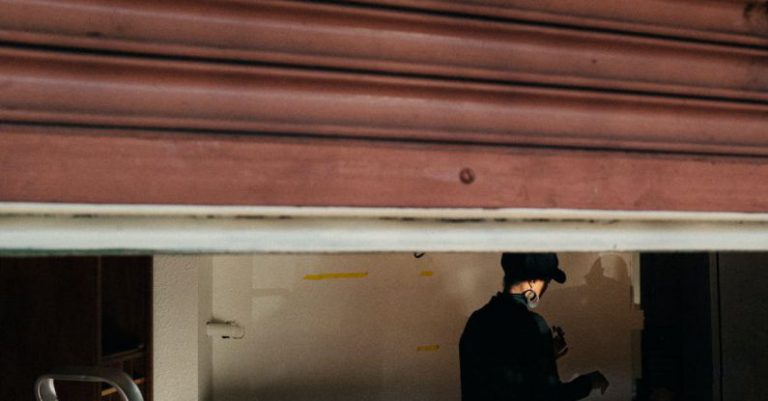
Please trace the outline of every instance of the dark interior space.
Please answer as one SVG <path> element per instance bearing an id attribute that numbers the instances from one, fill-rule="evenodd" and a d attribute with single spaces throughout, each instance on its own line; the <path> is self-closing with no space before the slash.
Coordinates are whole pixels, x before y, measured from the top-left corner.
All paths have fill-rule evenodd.
<path id="1" fill-rule="evenodd" d="M 151 374 L 151 257 L 60 257 L 0 258 L 0 319 L 3 329 L 0 333 L 0 345 L 3 351 L 0 361 L 0 400 L 35 400 L 33 389 L 36 378 L 52 369 L 64 366 L 99 366 L 119 368 L 129 374 L 142 391 L 145 400 L 151 400 L 150 382 Z M 61 401 L 120 400 L 112 387 L 95 383 L 56 382 L 56 390 Z"/>
<path id="2" fill-rule="evenodd" d="M 705 401 L 768 400 L 768 387 L 762 379 L 762 373 L 768 372 L 768 306 L 764 303 L 768 281 L 768 253 L 694 253 L 641 253 L 639 290 L 644 323 L 641 335 L 641 351 L 634 356 L 640 358 L 641 376 L 635 382 L 633 393 L 625 398 L 641 401 L 698 400 Z M 146 400 L 151 400 L 152 352 L 152 256 L 113 257 L 0 257 L 0 320 L 4 329 L 0 333 L 0 344 L 4 350 L 0 359 L 0 400 L 34 400 L 33 387 L 36 377 L 54 367 L 68 365 L 96 365 L 120 368 L 130 375 L 142 390 Z M 114 390 L 104 385 L 60 383 L 56 387 L 62 400 L 118 400 Z"/>
<path id="3" fill-rule="evenodd" d="M 641 255 L 641 293 L 644 316 L 644 327 L 642 335 L 642 378 L 637 388 L 638 399 L 651 401 L 672 400 L 691 400 L 712 401 L 713 397 L 712 296 L 710 275 L 711 269 L 710 261 L 714 256 L 707 253 L 648 253 Z"/>
<path id="4" fill-rule="evenodd" d="M 641 253 L 641 270 L 642 306 L 646 317 L 642 338 L 642 374 L 637 393 L 638 399 L 651 401 L 690 400 L 718 401 L 727 400 L 768 400 L 768 386 L 762 377 L 768 369 L 768 307 L 765 302 L 768 282 L 768 254 L 755 252 L 719 252 L 715 253 Z"/>

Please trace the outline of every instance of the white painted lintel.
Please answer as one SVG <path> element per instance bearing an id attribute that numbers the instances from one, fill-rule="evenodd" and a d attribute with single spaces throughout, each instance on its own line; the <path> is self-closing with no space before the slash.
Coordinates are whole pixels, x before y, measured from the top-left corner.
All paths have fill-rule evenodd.
<path id="1" fill-rule="evenodd" d="M 90 253 L 112 254 L 129 253 L 175 254 L 289 252 L 414 252 L 585 251 L 688 251 L 715 250 L 768 251 L 768 214 L 744 214 L 586 211 L 511 209 L 366 209 L 344 208 L 256 208 L 199 206 L 8 204 L 0 203 L 0 254 Z"/>
<path id="2" fill-rule="evenodd" d="M 189 205 L 102 204 L 48 203 L 0 202 L 0 215 L 66 216 L 77 215 L 107 216 L 206 217 L 278 217 L 357 218 L 452 219 L 460 220 L 475 219 L 493 220 L 502 219 L 529 220 L 595 220 L 618 221 L 694 221 L 717 222 L 768 222 L 768 213 L 704 212 L 597 210 L 571 209 L 501 208 L 492 209 L 474 208 L 373 208 L 351 207 L 306 207 L 284 206 L 225 206 Z"/>

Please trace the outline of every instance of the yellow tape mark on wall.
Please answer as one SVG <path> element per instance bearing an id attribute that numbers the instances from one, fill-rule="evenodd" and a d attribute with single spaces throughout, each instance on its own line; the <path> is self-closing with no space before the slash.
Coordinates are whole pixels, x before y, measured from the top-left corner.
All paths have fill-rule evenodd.
<path id="1" fill-rule="evenodd" d="M 439 350 L 440 346 L 441 345 L 424 345 L 422 346 L 417 346 L 417 352 L 434 352 Z"/>
<path id="2" fill-rule="evenodd" d="M 434 275 L 433 271 L 425 270 L 420 272 L 420 276 L 425 277 L 430 277 Z"/>
<path id="3" fill-rule="evenodd" d="M 309 274 L 304 276 L 304 280 L 316 280 L 339 279 L 364 278 L 368 276 L 368 272 L 351 272 L 349 273 L 337 273 L 315 274 Z"/>

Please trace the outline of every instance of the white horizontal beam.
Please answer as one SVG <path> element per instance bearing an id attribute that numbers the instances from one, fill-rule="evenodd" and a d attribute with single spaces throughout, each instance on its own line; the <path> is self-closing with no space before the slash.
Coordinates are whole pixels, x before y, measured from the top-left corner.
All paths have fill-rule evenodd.
<path id="1" fill-rule="evenodd" d="M 687 220 L 678 215 L 648 214 L 643 219 L 636 212 L 608 212 L 591 215 L 584 211 L 535 211 L 529 215 L 527 211 L 437 210 L 361 209 L 254 208 L 250 209 L 140 206 L 57 206 L 58 210 L 29 209 L 18 205 L 0 204 L 0 254 L 90 253 L 245 253 L 268 252 L 413 252 L 586 251 L 633 251 L 768 250 L 768 221 L 762 218 L 726 220 L 719 214 L 708 220 L 701 214 Z"/>
<path id="2" fill-rule="evenodd" d="M 502 209 L 460 208 L 372 208 L 350 207 L 229 206 L 187 205 L 156 205 L 48 203 L 0 202 L 0 215 L 67 216 L 123 216 L 194 217 L 286 217 L 359 218 L 378 218 L 482 220 L 514 219 L 519 220 L 564 220 L 651 221 L 746 222 L 768 222 L 768 213 L 700 212 L 638 211 L 566 209 L 540 209 L 524 208 Z"/>

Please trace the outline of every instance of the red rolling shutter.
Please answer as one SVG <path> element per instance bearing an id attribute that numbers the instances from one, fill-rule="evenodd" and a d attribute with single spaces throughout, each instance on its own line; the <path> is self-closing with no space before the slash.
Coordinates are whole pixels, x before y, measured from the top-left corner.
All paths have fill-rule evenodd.
<path id="1" fill-rule="evenodd" d="M 607 1 L 395 0 L 342 2 L 236 1 L 0 1 L 0 201 L 187 204 L 412 207 L 508 207 L 765 212 L 768 206 L 768 5 L 730 1 Z"/>

